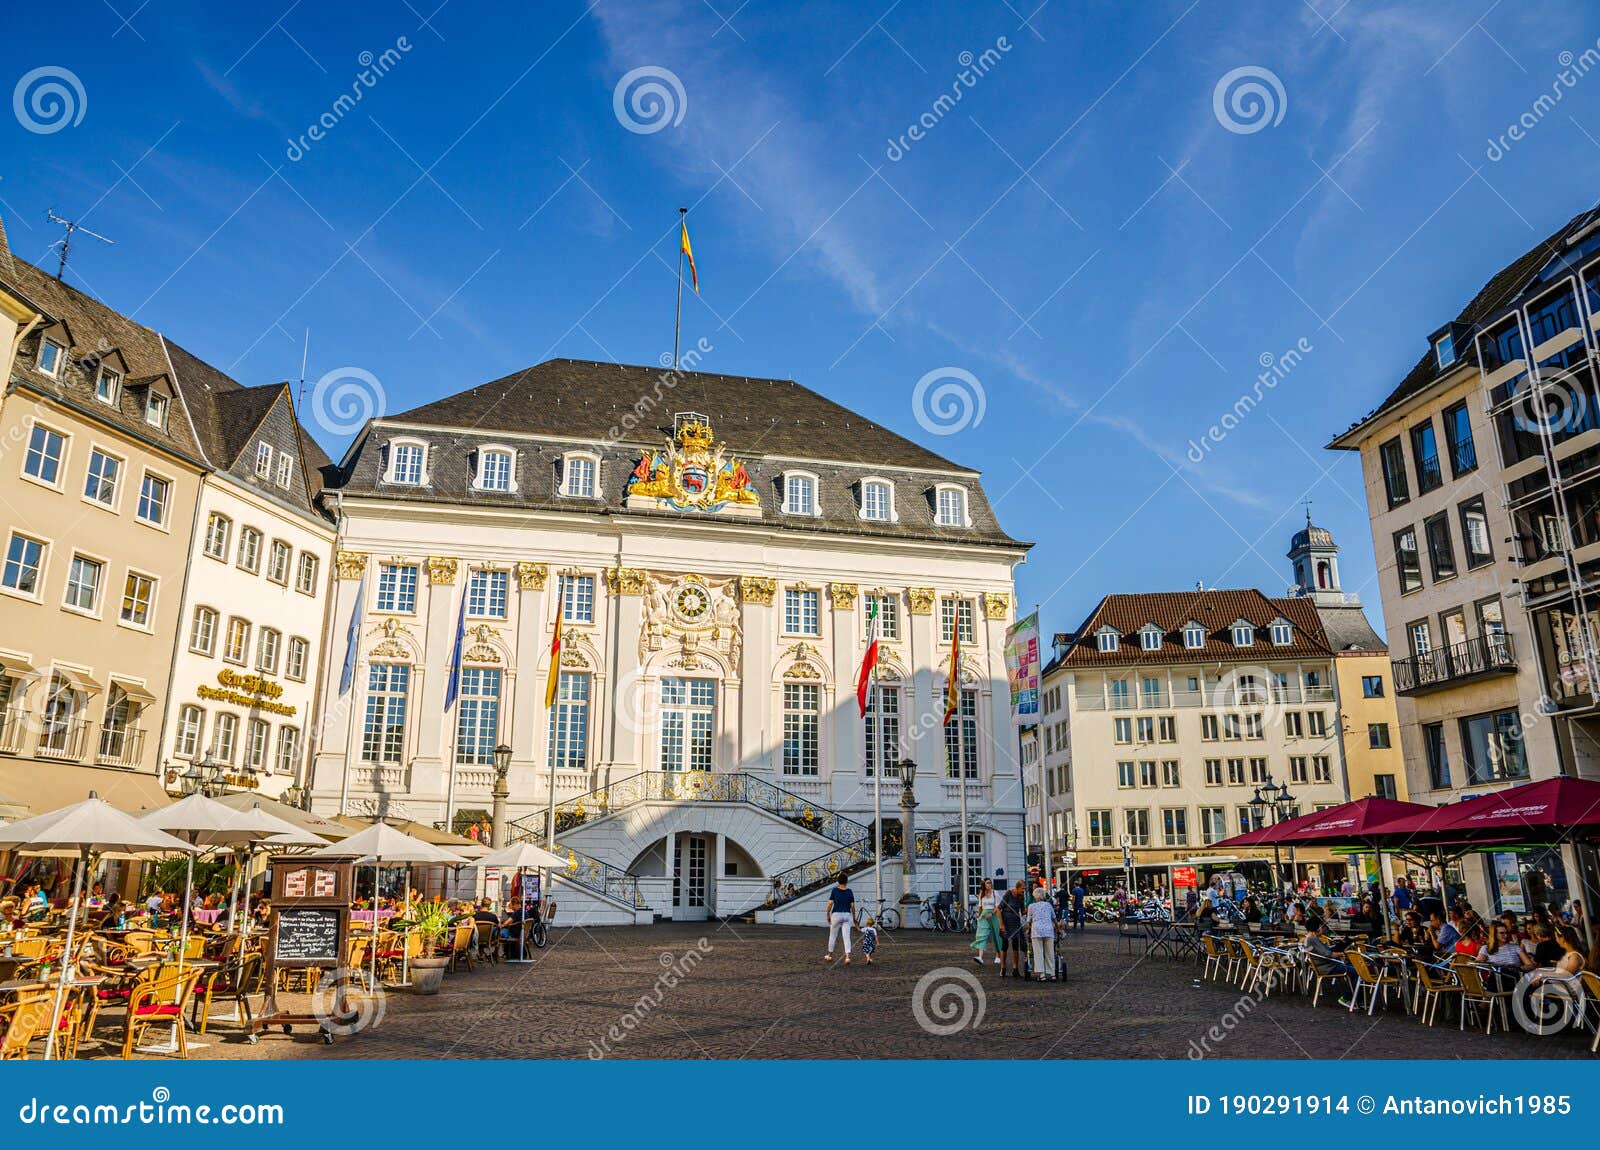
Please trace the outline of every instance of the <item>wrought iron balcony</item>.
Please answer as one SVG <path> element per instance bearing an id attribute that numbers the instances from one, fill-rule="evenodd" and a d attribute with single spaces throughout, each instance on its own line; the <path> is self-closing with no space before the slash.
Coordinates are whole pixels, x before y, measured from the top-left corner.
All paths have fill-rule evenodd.
<path id="1" fill-rule="evenodd" d="M 1510 636 L 1502 634 L 1471 639 L 1464 642 L 1435 650 L 1425 655 L 1394 661 L 1392 665 L 1396 691 L 1403 696 L 1424 694 L 1495 675 L 1514 674 L 1517 669 Z"/>
<path id="2" fill-rule="evenodd" d="M 144 735 L 143 728 L 107 724 L 101 726 L 95 762 L 101 765 L 123 767 L 133 767 L 138 766 L 142 751 Z"/>

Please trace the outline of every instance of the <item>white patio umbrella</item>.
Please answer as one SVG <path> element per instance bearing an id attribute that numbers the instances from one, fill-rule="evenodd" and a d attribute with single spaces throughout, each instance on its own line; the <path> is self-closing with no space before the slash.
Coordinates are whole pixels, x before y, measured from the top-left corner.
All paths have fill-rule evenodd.
<path id="1" fill-rule="evenodd" d="M 91 853 L 127 858 L 151 858 L 174 852 L 193 853 L 196 847 L 115 808 L 91 792 L 83 802 L 0 827 L 0 849 L 12 849 L 28 855 L 77 858 L 69 911 L 65 954 L 46 1045 L 45 1059 L 52 1058 L 66 991 L 74 970 L 73 951 L 78 906 Z"/>
<path id="2" fill-rule="evenodd" d="M 380 821 L 342 840 L 334 847 L 319 853 L 325 857 L 354 858 L 357 864 L 371 864 L 374 869 L 372 940 L 369 949 L 371 987 L 377 988 L 376 968 L 378 917 L 376 900 L 379 868 L 384 865 L 402 864 L 407 866 L 407 887 L 409 893 L 409 865 L 419 863 L 451 866 L 466 865 L 468 860 L 446 849 L 402 832 Z M 406 980 L 405 957 L 403 953 L 402 983 Z"/>
<path id="3" fill-rule="evenodd" d="M 513 869 L 520 873 L 524 870 L 564 870 L 568 865 L 568 859 L 536 844 L 529 840 L 523 840 L 493 851 L 477 860 L 479 866 Z M 519 925 L 518 936 L 518 962 L 527 961 L 525 957 L 525 929 Z"/>

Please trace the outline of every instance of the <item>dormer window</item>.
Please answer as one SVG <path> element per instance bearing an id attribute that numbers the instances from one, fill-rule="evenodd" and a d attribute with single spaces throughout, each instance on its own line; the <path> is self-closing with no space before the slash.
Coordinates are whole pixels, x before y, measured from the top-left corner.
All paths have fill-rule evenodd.
<path id="1" fill-rule="evenodd" d="M 485 447 L 478 452 L 478 464 L 475 486 L 480 490 L 505 493 L 513 492 L 513 453 L 509 449 L 496 447 Z"/>
<path id="2" fill-rule="evenodd" d="M 58 376 L 62 360 L 65 353 L 63 345 L 50 339 L 43 339 L 40 344 L 38 352 L 37 365 L 41 373 L 53 377 Z"/>
<path id="3" fill-rule="evenodd" d="M 263 441 L 258 443 L 255 464 L 255 473 L 258 477 L 269 480 L 272 474 L 274 452 L 271 445 Z"/>
<path id="4" fill-rule="evenodd" d="M 561 495 L 572 498 L 595 498 L 597 491 L 598 460 L 591 454 L 569 453 L 563 458 Z"/>
<path id="5" fill-rule="evenodd" d="M 1141 649 L 1148 651 L 1156 651 L 1161 648 L 1164 636 L 1164 632 L 1159 628 L 1152 625 L 1146 625 L 1140 632 Z"/>
<path id="6" fill-rule="evenodd" d="M 786 473 L 784 477 L 784 513 L 789 515 L 816 516 L 818 512 L 816 485 L 817 481 L 815 476 L 805 473 Z"/>
<path id="7" fill-rule="evenodd" d="M 1182 629 L 1183 642 L 1186 649 L 1194 650 L 1204 647 L 1206 640 L 1206 629 L 1195 622 L 1191 622 Z"/>
<path id="8" fill-rule="evenodd" d="M 1293 640 L 1293 627 L 1288 621 L 1280 618 L 1272 623 L 1270 631 L 1273 644 L 1279 646 L 1286 646 L 1291 644 Z"/>
<path id="9" fill-rule="evenodd" d="M 1250 647 L 1254 645 L 1255 637 L 1255 627 L 1247 621 L 1239 620 L 1234 623 L 1231 629 L 1232 644 L 1236 647 Z"/>
<path id="10" fill-rule="evenodd" d="M 1097 632 L 1096 637 L 1097 650 L 1102 653 L 1114 653 L 1119 650 L 1120 636 L 1114 629 L 1107 627 Z"/>
<path id="11" fill-rule="evenodd" d="M 280 452 L 277 457 L 275 473 L 275 483 L 281 488 L 288 489 L 292 485 L 295 469 L 295 457 L 287 452 Z"/>
<path id="12" fill-rule="evenodd" d="M 389 443 L 389 469 L 386 478 L 387 482 L 405 485 L 418 486 L 427 484 L 426 462 L 427 448 L 421 442 L 396 440 Z"/>
<path id="13" fill-rule="evenodd" d="M 1437 365 L 1440 370 L 1450 367 L 1456 360 L 1456 356 L 1452 333 L 1446 333 L 1436 341 L 1434 347 Z"/>
<path id="14" fill-rule="evenodd" d="M 936 521 L 939 526 L 960 528 L 969 526 L 966 503 L 966 493 L 963 488 L 955 486 L 943 486 L 936 490 Z"/>
<path id="15" fill-rule="evenodd" d="M 147 394 L 144 416 L 144 420 L 149 425 L 163 430 L 166 426 L 170 400 L 168 396 L 152 390 Z"/>
<path id="16" fill-rule="evenodd" d="M 877 522 L 892 522 L 894 518 L 894 503 L 893 486 L 888 480 L 870 478 L 862 481 L 860 519 Z"/>
<path id="17" fill-rule="evenodd" d="M 123 376 L 119 373 L 102 365 L 97 375 L 95 389 L 96 398 L 109 405 L 117 405 Z"/>

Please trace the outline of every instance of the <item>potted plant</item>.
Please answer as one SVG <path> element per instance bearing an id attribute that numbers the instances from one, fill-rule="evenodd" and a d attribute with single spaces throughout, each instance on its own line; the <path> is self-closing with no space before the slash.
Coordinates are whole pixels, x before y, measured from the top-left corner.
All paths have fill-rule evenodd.
<path id="1" fill-rule="evenodd" d="M 398 929 L 403 925 L 421 937 L 423 954 L 410 962 L 410 974 L 414 994 L 434 995 L 439 991 L 449 960 L 448 954 L 438 954 L 440 944 L 450 933 L 450 912 L 444 903 L 422 903 L 413 906 L 409 918 L 403 923 L 397 922 L 390 924 Z"/>

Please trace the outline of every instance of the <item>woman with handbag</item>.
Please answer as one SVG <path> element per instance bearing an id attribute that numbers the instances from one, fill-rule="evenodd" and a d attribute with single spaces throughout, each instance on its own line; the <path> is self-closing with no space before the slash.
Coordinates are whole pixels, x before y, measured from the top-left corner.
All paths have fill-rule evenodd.
<path id="1" fill-rule="evenodd" d="M 970 945 L 975 952 L 974 961 L 980 966 L 984 965 L 985 952 L 992 949 L 995 954 L 995 964 L 1000 965 L 1003 943 L 999 927 L 998 908 L 998 899 L 991 879 L 985 878 L 977 902 L 977 918 L 975 938 Z"/>

